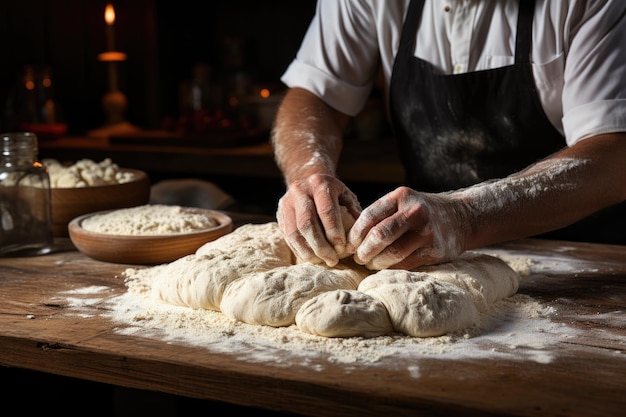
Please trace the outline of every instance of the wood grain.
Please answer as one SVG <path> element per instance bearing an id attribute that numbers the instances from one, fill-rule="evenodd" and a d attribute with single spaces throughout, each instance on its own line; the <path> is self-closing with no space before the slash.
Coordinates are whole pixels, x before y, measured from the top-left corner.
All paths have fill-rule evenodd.
<path id="1" fill-rule="evenodd" d="M 105 286 L 113 297 L 126 291 L 119 275 L 128 265 L 101 262 L 85 257 L 64 241 L 55 254 L 34 258 L 0 259 L 0 364 L 36 370 L 123 386 L 164 392 L 196 398 L 210 399 L 273 410 L 321 416 L 425 415 L 430 416 L 470 415 L 545 416 L 617 416 L 626 406 L 626 331 L 623 320 L 626 303 L 626 247 L 528 239 L 486 249 L 532 258 L 531 275 L 522 282 L 519 292 L 555 306 L 559 312 L 551 320 L 581 329 L 581 337 L 556 343 L 550 348 L 555 358 L 549 362 L 500 359 L 441 359 L 426 357 L 417 363 L 408 363 L 402 357 L 385 359 L 375 366 L 359 366 L 337 363 L 318 358 L 307 364 L 295 361 L 288 366 L 244 360 L 235 354 L 219 353 L 182 343 L 168 343 L 156 338 L 138 338 L 115 333 L 114 324 L 100 314 L 107 307 L 98 304 L 91 306 L 88 317 L 81 317 L 58 293 L 88 286 Z M 623 321 L 593 319 L 607 312 Z M 419 367 L 419 377 L 411 376 L 406 370 L 410 366 Z M 320 372 L 310 370 L 317 362 L 324 370 Z M 558 339 L 558 335 L 547 332 L 544 337 Z"/>

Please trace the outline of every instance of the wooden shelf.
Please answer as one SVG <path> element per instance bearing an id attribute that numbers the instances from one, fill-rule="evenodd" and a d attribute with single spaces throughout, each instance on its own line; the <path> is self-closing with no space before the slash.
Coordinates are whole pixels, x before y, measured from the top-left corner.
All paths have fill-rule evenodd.
<path id="1" fill-rule="evenodd" d="M 134 141 L 123 143 L 105 138 L 89 137 L 67 137 L 58 139 L 43 141 L 39 144 L 40 159 L 51 158 L 63 161 L 74 161 L 85 158 L 99 161 L 105 158 L 110 158 L 117 164 L 124 167 L 165 174 L 202 176 L 219 175 L 248 176 L 258 178 L 281 179 L 281 174 L 275 163 L 272 148 L 268 139 L 233 147 L 218 147 L 202 146 L 202 142 L 195 146 L 187 141 L 179 146 L 173 141 L 156 140 L 152 144 L 148 138 L 140 143 Z M 403 181 L 404 171 L 398 157 L 392 140 L 370 141 L 345 141 L 338 172 L 343 181 L 399 184 Z"/>

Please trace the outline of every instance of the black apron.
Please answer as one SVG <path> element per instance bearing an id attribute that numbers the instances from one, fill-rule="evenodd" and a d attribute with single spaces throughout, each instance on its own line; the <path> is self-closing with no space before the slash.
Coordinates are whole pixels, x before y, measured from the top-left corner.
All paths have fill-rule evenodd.
<path id="1" fill-rule="evenodd" d="M 420 191 L 439 192 L 458 189 L 491 179 L 506 177 L 563 148 L 567 142 L 549 121 L 542 107 L 535 85 L 530 61 L 534 0 L 521 0 L 517 25 L 515 60 L 513 65 L 481 71 L 451 75 L 438 74 L 429 63 L 414 56 L 415 41 L 425 0 L 412 0 L 403 26 L 400 44 L 395 60 L 390 85 L 390 112 L 394 134 L 406 172 L 408 185 Z M 583 223 L 542 236 L 556 239 L 593 241 L 609 243 L 625 243 L 626 225 L 619 232 L 605 230 L 593 219 L 586 219 Z M 622 224 L 626 223 L 618 214 Z"/>

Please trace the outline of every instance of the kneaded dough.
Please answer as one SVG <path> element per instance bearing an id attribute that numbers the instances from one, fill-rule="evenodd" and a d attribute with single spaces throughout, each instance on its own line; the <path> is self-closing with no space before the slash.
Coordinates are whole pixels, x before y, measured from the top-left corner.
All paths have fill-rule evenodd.
<path id="1" fill-rule="evenodd" d="M 321 267 L 325 268 L 337 274 L 342 275 L 350 279 L 354 282 L 354 286 L 357 287 L 361 282 L 365 278 L 373 273 L 373 271 L 366 268 L 365 266 L 357 264 L 352 258 L 343 258 L 335 266 L 329 267 L 325 263 L 317 264 Z M 296 258 L 296 264 L 304 264 L 309 263 Z"/>
<path id="2" fill-rule="evenodd" d="M 477 308 L 482 311 L 488 309 L 497 301 L 515 294 L 519 287 L 519 274 L 504 261 L 496 257 L 485 254 L 466 252 L 453 261 L 437 265 L 419 267 L 416 271 L 426 274 L 438 280 L 453 283 L 470 294 Z"/>
<path id="3" fill-rule="evenodd" d="M 365 292 L 383 303 L 388 312 L 394 329 L 405 334 L 416 337 L 429 337 L 438 336 L 468 327 L 478 322 L 479 317 L 478 312 L 469 294 L 451 283 L 438 281 L 429 278 L 421 281 L 403 283 L 385 284 L 372 288 Z"/>
<path id="4" fill-rule="evenodd" d="M 438 281 L 452 283 L 468 293 L 479 310 L 483 311 L 487 309 L 497 301 L 515 294 L 519 286 L 519 274 L 506 263 L 499 258 L 483 254 L 468 252 L 453 260 L 442 264 L 420 267 L 411 271 L 401 270 L 382 270 L 370 275 L 359 284 L 358 290 L 365 291 L 384 284 L 399 283 L 406 283 L 422 281 L 432 278 Z"/>
<path id="5" fill-rule="evenodd" d="M 301 331 L 327 337 L 374 337 L 389 334 L 394 330 L 387 310 L 382 302 L 361 291 L 351 290 L 335 290 L 322 293 L 304 303 L 297 312 L 295 319 L 296 324 Z"/>
<path id="6" fill-rule="evenodd" d="M 236 252 L 240 247 L 250 246 L 255 248 L 259 251 L 259 255 L 253 258 L 257 258 L 268 255 L 278 257 L 290 264 L 294 263 L 294 257 L 283 236 L 276 221 L 262 224 L 244 224 L 231 232 L 205 244 L 196 250 L 196 254 L 200 255 L 214 251 L 231 252 Z"/>
<path id="7" fill-rule="evenodd" d="M 282 258 L 270 255 L 259 257 L 257 249 L 251 246 L 245 246 L 232 253 L 219 251 L 206 252 L 202 255 L 193 254 L 179 259 L 159 269 L 155 275 L 151 290 L 152 297 L 159 300 L 170 304 L 218 311 L 223 293 L 229 283 L 245 275 L 261 271 L 268 271 L 274 268 L 287 265 Z"/>
<path id="8" fill-rule="evenodd" d="M 179 259 L 169 264 L 156 267 L 151 289 L 152 297 L 169 304 L 219 311 L 223 293 L 228 285 L 235 280 L 252 273 L 267 271 L 283 266 L 292 265 L 292 254 L 279 232 L 276 222 L 260 225 L 245 225 L 226 235 L 204 245 L 193 254 Z"/>
<path id="9" fill-rule="evenodd" d="M 321 293 L 338 289 L 356 289 L 356 285 L 350 277 L 332 272 L 330 269 L 318 265 L 305 263 L 275 268 L 271 270 L 247 275 L 229 284 L 224 292 L 220 306 L 221 311 L 227 316 L 250 324 L 265 325 L 276 327 L 287 326 L 295 323 L 295 315 L 303 303 Z"/>
<path id="10" fill-rule="evenodd" d="M 500 299 L 513 295 L 519 288 L 518 274 L 499 258 L 479 253 L 467 253 L 448 263 L 421 267 L 411 271 L 393 270 L 372 271 L 355 263 L 351 257 L 344 258 L 334 267 L 305 263 L 295 258 L 284 239 L 276 222 L 263 224 L 249 224 L 202 246 L 195 253 L 168 264 L 155 267 L 150 281 L 152 297 L 169 304 L 220 311 L 231 318 L 251 324 L 279 327 L 295 324 L 303 331 L 327 337 L 376 336 L 396 331 L 417 337 L 437 336 L 477 324 L 481 313 Z M 351 225 L 349 219 L 344 219 L 344 226 Z M 344 207 L 342 215 L 348 214 Z"/>
<path id="11" fill-rule="evenodd" d="M 477 324 L 479 319 L 479 312 L 485 311 L 497 301 L 514 294 L 519 286 L 518 274 L 499 258 L 477 253 L 466 253 L 455 260 L 437 265 L 421 267 L 411 271 L 390 269 L 378 271 L 362 280 L 357 289 L 382 301 L 390 315 L 395 330 L 417 337 L 437 336 Z"/>

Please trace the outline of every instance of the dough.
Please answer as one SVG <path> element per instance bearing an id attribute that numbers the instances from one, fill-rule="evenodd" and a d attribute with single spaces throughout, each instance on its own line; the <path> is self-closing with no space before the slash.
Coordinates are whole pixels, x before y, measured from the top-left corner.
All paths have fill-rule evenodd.
<path id="1" fill-rule="evenodd" d="M 262 225 L 244 225 L 232 232 L 202 246 L 193 254 L 179 259 L 169 264 L 155 267 L 155 276 L 151 286 L 152 297 L 169 304 L 219 311 L 222 296 L 226 288 L 231 282 L 249 274 L 271 270 L 282 266 L 291 265 L 293 255 L 281 236 L 276 222 Z"/>
<path id="2" fill-rule="evenodd" d="M 390 315 L 395 330 L 417 337 L 437 336 L 477 324 L 479 319 L 479 312 L 485 311 L 497 301 L 514 294 L 519 287 L 518 274 L 499 258 L 477 253 L 466 253 L 451 262 L 418 268 L 412 271 L 387 269 L 377 272 L 365 278 L 359 285 L 358 290 L 366 293 L 382 301 Z"/>
<path id="3" fill-rule="evenodd" d="M 152 286 L 152 297 L 170 304 L 218 311 L 223 293 L 229 283 L 248 274 L 263 271 L 268 271 L 274 268 L 286 265 L 285 261 L 279 257 L 273 256 L 260 257 L 257 248 L 250 246 L 245 246 L 232 253 L 218 251 L 206 252 L 202 255 L 193 254 L 179 259 L 158 270 L 155 276 Z"/>
<path id="4" fill-rule="evenodd" d="M 319 265 L 303 263 L 275 268 L 269 271 L 250 274 L 229 284 L 224 293 L 220 306 L 221 311 L 227 316 L 250 324 L 265 325 L 276 327 L 287 326 L 295 323 L 295 315 L 303 303 L 321 293 L 338 289 L 356 289 L 356 283 L 348 276 L 334 273 L 329 269 Z"/>
<path id="5" fill-rule="evenodd" d="M 289 264 L 293 263 L 293 255 L 291 251 L 283 237 L 278 225 L 275 221 L 263 224 L 246 224 L 239 227 L 232 232 L 205 244 L 196 250 L 197 254 L 201 255 L 205 253 L 209 253 L 215 250 L 225 252 L 236 252 L 240 247 L 247 246 L 256 248 L 260 253 L 253 258 L 256 260 L 268 255 L 283 259 Z"/>
<path id="6" fill-rule="evenodd" d="M 458 287 L 450 283 L 437 281 L 431 278 L 420 281 L 403 283 L 385 284 L 372 288 L 365 292 L 383 303 L 388 312 L 394 329 L 405 334 L 416 337 L 427 337 L 438 336 L 465 328 L 477 323 L 479 317 L 478 312 L 469 294 L 463 291 Z"/>
<path id="7" fill-rule="evenodd" d="M 519 274 L 504 261 L 496 257 L 478 253 L 467 252 L 451 262 L 436 265 L 420 267 L 417 271 L 425 273 L 438 280 L 453 283 L 470 294 L 477 308 L 482 311 L 488 309 L 497 301 L 515 294 L 519 287 Z"/>
<path id="8" fill-rule="evenodd" d="M 385 335 L 394 331 L 389 315 L 383 303 L 363 292 L 354 290 L 336 290 L 322 293 L 304 303 L 297 312 L 295 322 L 299 329 L 305 332 L 326 337 L 372 337 Z"/>
<path id="9" fill-rule="evenodd" d="M 296 324 L 302 331 L 328 337 L 372 337 L 396 331 L 415 337 L 438 336 L 478 324 L 481 313 L 501 299 L 513 295 L 518 289 L 518 274 L 499 258 L 480 253 L 467 253 L 448 263 L 418 268 L 412 271 L 390 270 L 373 271 L 355 263 L 351 257 L 346 257 L 333 267 L 302 262 L 293 256 L 276 222 L 263 224 L 249 224 L 202 246 L 193 254 L 168 264 L 154 267 L 150 290 L 154 298 L 167 303 L 195 308 L 218 310 L 231 318 L 251 324 L 279 327 Z"/>
<path id="10" fill-rule="evenodd" d="M 347 237 L 347 235 L 354 224 L 355 220 L 348 210 L 345 206 L 340 206 L 340 212 L 342 224 Z M 338 252 L 339 259 L 349 258 L 352 254 L 347 252 L 344 247 L 343 251 Z"/>
<path id="11" fill-rule="evenodd" d="M 332 267 L 330 267 L 323 263 L 318 265 L 331 271 L 337 274 L 342 275 L 352 280 L 355 288 L 359 285 L 362 280 L 374 272 L 363 266 L 358 264 L 351 258 L 344 258 L 339 261 L 339 263 Z M 296 258 L 296 264 L 303 264 L 308 262 L 306 262 Z"/>
<path id="12" fill-rule="evenodd" d="M 360 283 L 358 289 L 363 292 L 386 283 L 405 283 L 422 281 L 430 277 L 438 281 L 449 282 L 456 285 L 470 294 L 477 308 L 482 311 L 488 308 L 495 302 L 503 298 L 509 297 L 517 292 L 519 285 L 519 275 L 506 263 L 499 258 L 483 254 L 469 252 L 452 261 L 436 265 L 423 266 L 411 271 L 401 270 L 383 270 L 369 276 Z"/>

